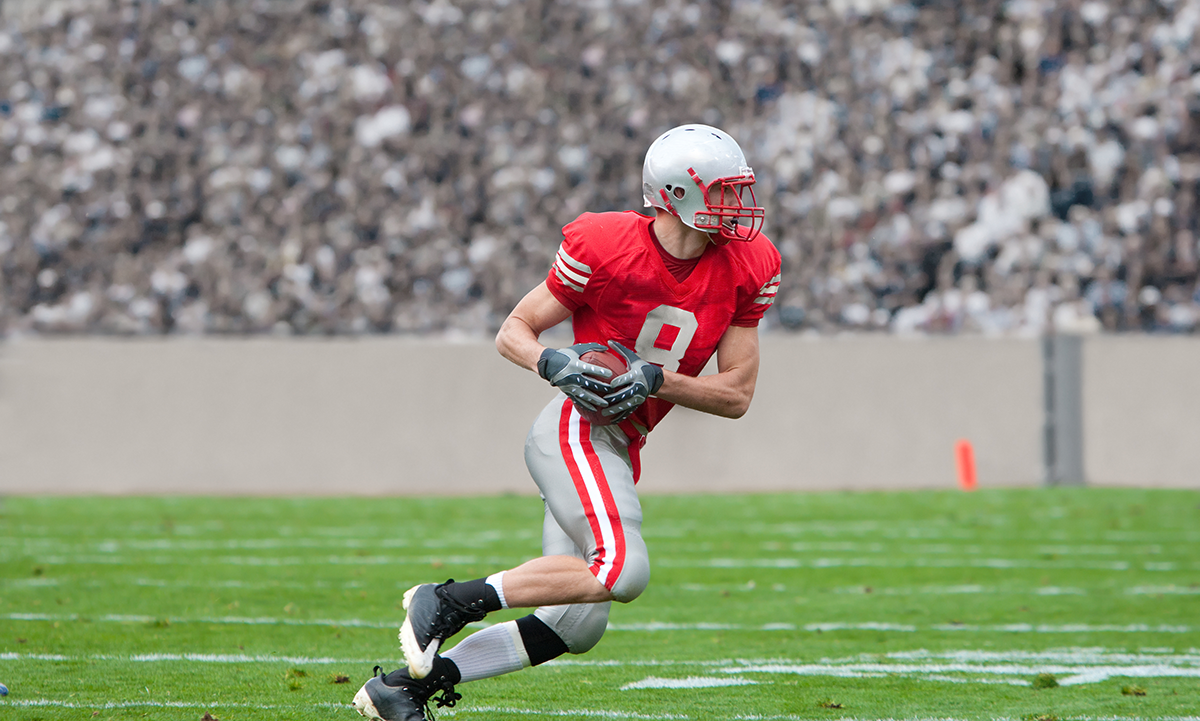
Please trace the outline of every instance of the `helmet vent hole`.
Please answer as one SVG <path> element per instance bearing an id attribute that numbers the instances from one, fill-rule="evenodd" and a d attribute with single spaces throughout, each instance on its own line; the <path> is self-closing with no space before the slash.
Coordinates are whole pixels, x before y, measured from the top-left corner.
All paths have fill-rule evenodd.
<path id="1" fill-rule="evenodd" d="M 686 192 L 683 187 L 676 186 L 672 189 L 672 193 L 676 199 L 683 199 Z"/>

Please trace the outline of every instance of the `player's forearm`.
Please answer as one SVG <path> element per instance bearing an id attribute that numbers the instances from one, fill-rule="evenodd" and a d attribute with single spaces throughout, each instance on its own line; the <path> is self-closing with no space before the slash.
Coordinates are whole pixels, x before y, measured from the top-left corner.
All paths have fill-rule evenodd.
<path id="1" fill-rule="evenodd" d="M 517 365 L 536 372 L 538 358 L 545 347 L 538 341 L 538 335 L 525 320 L 519 317 L 509 316 L 502 325 L 496 337 L 496 345 L 500 354 L 507 359 Z"/>
<path id="2" fill-rule="evenodd" d="M 666 371 L 663 385 L 655 395 L 669 402 L 703 412 L 727 418 L 739 418 L 747 412 L 753 396 L 756 374 L 740 369 L 706 376 L 694 377 Z"/>
<path id="3" fill-rule="evenodd" d="M 501 355 L 515 364 L 536 373 L 538 359 L 545 348 L 538 339 L 543 331 L 561 322 L 570 316 L 570 311 L 555 298 L 543 282 L 528 293 L 517 305 L 503 323 L 496 337 L 497 348 Z"/>

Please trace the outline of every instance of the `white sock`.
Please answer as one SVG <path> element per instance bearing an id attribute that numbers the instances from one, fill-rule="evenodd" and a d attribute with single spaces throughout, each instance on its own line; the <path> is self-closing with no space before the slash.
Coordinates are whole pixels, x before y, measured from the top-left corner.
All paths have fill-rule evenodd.
<path id="1" fill-rule="evenodd" d="M 493 677 L 523 669 L 531 665 L 515 621 L 509 621 L 483 629 L 468 636 L 442 656 L 453 661 L 459 670 L 462 682 L 466 682 Z"/>
<path id="2" fill-rule="evenodd" d="M 498 596 L 503 609 L 509 608 L 504 595 L 502 579 L 505 571 L 501 571 L 487 577 L 485 582 L 490 586 L 494 588 Z"/>

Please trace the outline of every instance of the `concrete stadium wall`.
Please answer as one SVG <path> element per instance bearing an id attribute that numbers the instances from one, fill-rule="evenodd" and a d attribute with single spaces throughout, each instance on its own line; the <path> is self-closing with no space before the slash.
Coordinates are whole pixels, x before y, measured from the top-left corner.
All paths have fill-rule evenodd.
<path id="1" fill-rule="evenodd" d="M 459 343 L 398 338 L 324 339 L 23 339 L 0 344 L 0 494 L 143 493 L 357 495 L 536 493 L 523 465 L 523 442 L 529 423 L 553 393 L 539 378 L 500 359 L 490 342 Z M 1039 344 L 1033 340 L 851 338 L 815 339 L 765 335 L 757 396 L 747 417 L 732 421 L 677 408 L 652 435 L 643 454 L 642 492 L 811 490 L 955 487 L 954 442 L 965 437 L 975 446 L 980 486 L 1027 486 L 1042 483 L 1042 371 Z M 1085 455 L 1089 483 L 1194 487 L 1200 462 L 1200 340 L 1121 337 L 1088 339 L 1084 356 Z"/>
<path id="2" fill-rule="evenodd" d="M 1200 489 L 1200 339 L 1185 337 L 1102 336 L 1086 341 L 1083 364 L 1084 424 L 1085 433 L 1084 454 L 1088 482 L 1093 485 L 1143 485 Z"/>

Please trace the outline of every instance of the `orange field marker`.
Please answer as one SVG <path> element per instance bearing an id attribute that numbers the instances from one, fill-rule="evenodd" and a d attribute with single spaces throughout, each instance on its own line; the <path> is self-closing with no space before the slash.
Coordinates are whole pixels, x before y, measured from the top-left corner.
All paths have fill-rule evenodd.
<path id="1" fill-rule="evenodd" d="M 975 459 L 972 444 L 967 440 L 961 439 L 956 443 L 955 450 L 959 482 L 962 489 L 968 491 L 975 490 L 977 483 Z"/>

